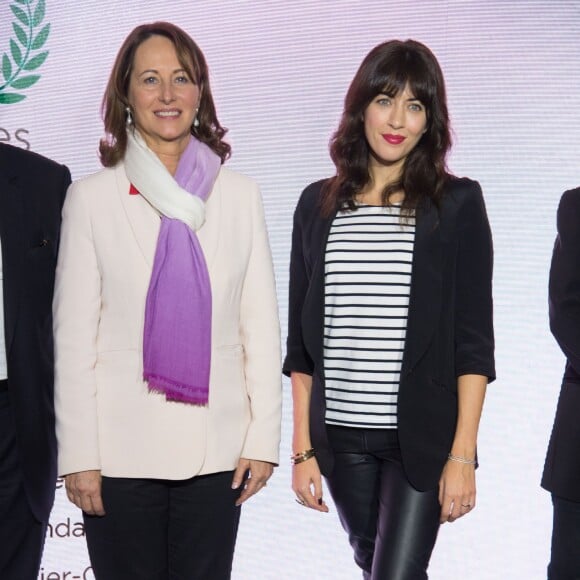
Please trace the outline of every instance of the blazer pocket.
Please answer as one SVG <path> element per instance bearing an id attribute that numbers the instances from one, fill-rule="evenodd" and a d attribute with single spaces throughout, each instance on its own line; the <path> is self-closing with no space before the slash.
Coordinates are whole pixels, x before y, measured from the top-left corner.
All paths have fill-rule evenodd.
<path id="1" fill-rule="evenodd" d="M 431 383 L 435 388 L 447 393 L 455 397 L 457 396 L 457 391 L 456 384 L 451 385 L 447 382 L 436 378 L 431 377 Z"/>
<path id="2" fill-rule="evenodd" d="M 218 346 L 214 349 L 218 354 L 223 355 L 240 356 L 243 352 L 243 346 L 240 344 L 234 344 L 230 345 L 224 345 Z"/>

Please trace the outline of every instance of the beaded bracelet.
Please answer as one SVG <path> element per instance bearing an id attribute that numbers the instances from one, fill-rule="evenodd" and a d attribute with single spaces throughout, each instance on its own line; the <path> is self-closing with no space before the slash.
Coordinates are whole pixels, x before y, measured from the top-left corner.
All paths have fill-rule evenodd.
<path id="1" fill-rule="evenodd" d="M 476 465 L 477 463 L 475 459 L 468 459 L 464 457 L 454 455 L 450 453 L 448 455 L 448 460 L 454 461 L 459 463 L 471 465 Z"/>
<path id="2" fill-rule="evenodd" d="M 310 448 L 310 449 L 291 455 L 290 459 L 292 464 L 296 465 L 305 461 L 315 456 L 315 452 L 314 448 Z"/>

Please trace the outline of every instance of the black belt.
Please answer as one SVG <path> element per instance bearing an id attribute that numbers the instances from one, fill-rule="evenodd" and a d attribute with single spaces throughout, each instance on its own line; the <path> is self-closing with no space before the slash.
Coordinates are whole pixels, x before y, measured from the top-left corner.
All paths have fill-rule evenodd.
<path id="1" fill-rule="evenodd" d="M 8 380 L 6 379 L 2 379 L 4 380 L 0 380 L 0 393 L 8 390 Z"/>

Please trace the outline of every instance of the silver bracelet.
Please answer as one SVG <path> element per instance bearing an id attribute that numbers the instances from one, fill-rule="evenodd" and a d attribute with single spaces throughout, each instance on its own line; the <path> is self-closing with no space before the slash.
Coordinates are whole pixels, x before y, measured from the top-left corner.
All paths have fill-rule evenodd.
<path id="1" fill-rule="evenodd" d="M 454 455 L 450 453 L 448 455 L 448 460 L 454 461 L 459 463 L 471 465 L 476 465 L 477 463 L 475 459 L 470 459 L 463 457 Z"/>

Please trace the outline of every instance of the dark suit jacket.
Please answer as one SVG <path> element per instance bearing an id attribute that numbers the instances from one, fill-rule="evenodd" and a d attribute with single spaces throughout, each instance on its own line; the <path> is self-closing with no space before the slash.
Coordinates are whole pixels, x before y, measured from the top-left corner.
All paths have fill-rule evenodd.
<path id="1" fill-rule="evenodd" d="M 417 211 L 407 336 L 402 366 L 398 405 L 398 429 L 404 469 L 410 481 L 417 489 L 424 490 L 436 486 L 450 450 L 455 431 L 457 415 L 457 377 L 464 374 L 479 374 L 495 379 L 491 286 L 493 253 L 490 231 L 480 186 L 471 180 L 452 178 L 448 183 L 440 211 L 430 201 Z M 310 421 L 312 443 L 322 472 L 326 475 L 332 470 L 333 458 L 329 447 L 325 424 L 324 365 L 323 361 L 324 257 L 327 237 L 333 216 L 326 219 L 320 216 L 319 203 L 322 181 L 311 185 L 303 192 L 295 212 L 290 270 L 289 327 L 284 372 L 289 375 L 293 371 L 313 375 Z"/>
<path id="2" fill-rule="evenodd" d="M 61 209 L 70 178 L 68 169 L 34 153 L 0 143 L 0 236 L 2 248 L 3 292 L 9 392 L 15 419 L 18 451 L 25 487 L 32 511 L 38 520 L 47 521 L 53 503 L 56 479 L 56 446 L 54 428 L 53 383 L 52 299 L 59 234 Z"/>
<path id="3" fill-rule="evenodd" d="M 564 192 L 561 199 L 557 215 L 557 227 L 558 233 L 554 247 L 549 280 L 549 306 L 550 328 L 559 345 L 567 358 L 567 362 L 562 384 L 542 479 L 542 486 L 556 495 L 572 501 L 580 502 L 580 188 Z"/>

